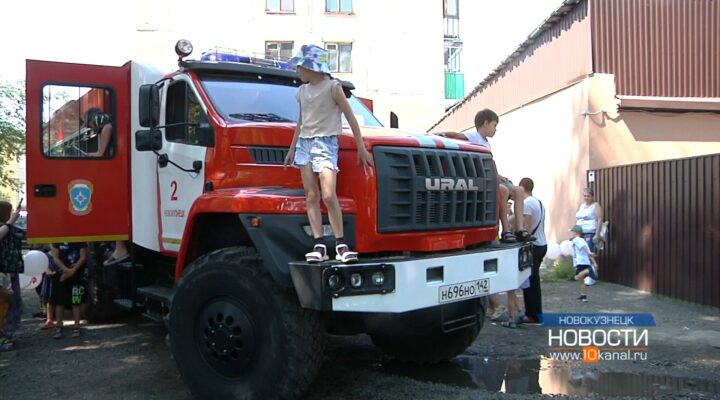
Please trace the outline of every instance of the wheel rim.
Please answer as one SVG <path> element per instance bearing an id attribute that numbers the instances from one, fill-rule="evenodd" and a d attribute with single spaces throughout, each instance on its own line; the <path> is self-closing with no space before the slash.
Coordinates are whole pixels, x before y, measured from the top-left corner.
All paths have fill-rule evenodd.
<path id="1" fill-rule="evenodd" d="M 207 363 L 215 370 L 222 375 L 231 378 L 235 378 L 243 375 L 251 361 L 257 345 L 256 340 L 255 327 L 246 310 L 240 303 L 229 297 L 221 297 L 210 301 L 202 310 L 196 323 L 196 336 L 200 352 Z"/>

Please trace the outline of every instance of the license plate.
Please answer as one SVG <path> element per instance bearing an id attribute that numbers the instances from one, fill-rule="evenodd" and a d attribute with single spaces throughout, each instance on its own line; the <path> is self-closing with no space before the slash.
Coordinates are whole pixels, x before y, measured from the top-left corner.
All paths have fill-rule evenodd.
<path id="1" fill-rule="evenodd" d="M 447 285 L 439 287 L 439 303 L 444 303 L 456 301 L 464 299 L 483 296 L 489 294 L 489 279 L 479 279 L 477 280 L 469 281 L 455 284 Z"/>

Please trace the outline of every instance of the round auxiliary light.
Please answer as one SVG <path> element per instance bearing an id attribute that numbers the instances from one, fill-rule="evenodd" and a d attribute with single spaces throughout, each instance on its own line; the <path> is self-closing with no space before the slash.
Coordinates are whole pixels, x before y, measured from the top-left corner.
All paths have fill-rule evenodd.
<path id="1" fill-rule="evenodd" d="M 176 44 L 175 48 L 176 54 L 180 57 L 185 57 L 189 56 L 192 52 L 193 51 L 193 47 L 190 41 L 185 39 L 180 39 Z"/>
<path id="2" fill-rule="evenodd" d="M 358 273 L 352 273 L 350 277 L 350 285 L 354 288 L 358 288 L 362 286 L 362 281 L 363 283 L 362 276 Z"/>
<path id="3" fill-rule="evenodd" d="M 378 286 L 382 286 L 384 283 L 384 274 L 381 272 L 376 272 L 372 274 L 371 279 L 374 285 Z"/>
<path id="4" fill-rule="evenodd" d="M 339 275 L 335 274 L 333 274 L 328 277 L 327 281 L 328 287 L 332 290 L 338 290 L 340 287 L 340 279 Z"/>

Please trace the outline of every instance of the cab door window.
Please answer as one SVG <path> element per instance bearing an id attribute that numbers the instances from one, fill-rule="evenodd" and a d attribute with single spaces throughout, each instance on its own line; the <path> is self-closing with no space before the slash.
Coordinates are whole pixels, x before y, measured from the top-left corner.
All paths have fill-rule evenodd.
<path id="1" fill-rule="evenodd" d="M 166 138 L 168 141 L 192 145 L 207 146 L 211 146 L 214 140 L 212 136 L 205 134 L 209 125 L 204 112 L 195 94 L 186 81 L 176 81 L 168 88 L 167 95 L 166 120 Z"/>
<path id="2" fill-rule="evenodd" d="M 116 141 L 116 129 L 113 120 L 115 95 L 111 89 L 98 87 L 59 85 L 46 85 L 42 87 L 41 129 L 43 154 L 48 157 L 55 158 L 111 158 L 115 155 Z"/>

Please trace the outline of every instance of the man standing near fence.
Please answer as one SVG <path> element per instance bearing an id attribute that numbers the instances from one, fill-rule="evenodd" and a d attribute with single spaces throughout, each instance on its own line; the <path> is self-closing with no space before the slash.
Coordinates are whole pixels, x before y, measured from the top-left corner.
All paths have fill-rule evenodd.
<path id="1" fill-rule="evenodd" d="M 523 290 L 523 294 L 525 306 L 525 317 L 519 322 L 526 323 L 539 323 L 542 312 L 542 301 L 539 268 L 544 257 L 547 251 L 547 244 L 545 232 L 545 221 L 546 211 L 541 201 L 533 195 L 534 183 L 531 178 L 525 177 L 518 183 L 524 193 L 524 219 L 523 217 L 524 228 L 528 230 L 536 239 L 533 243 L 533 262 L 530 279 L 530 286 Z"/>

